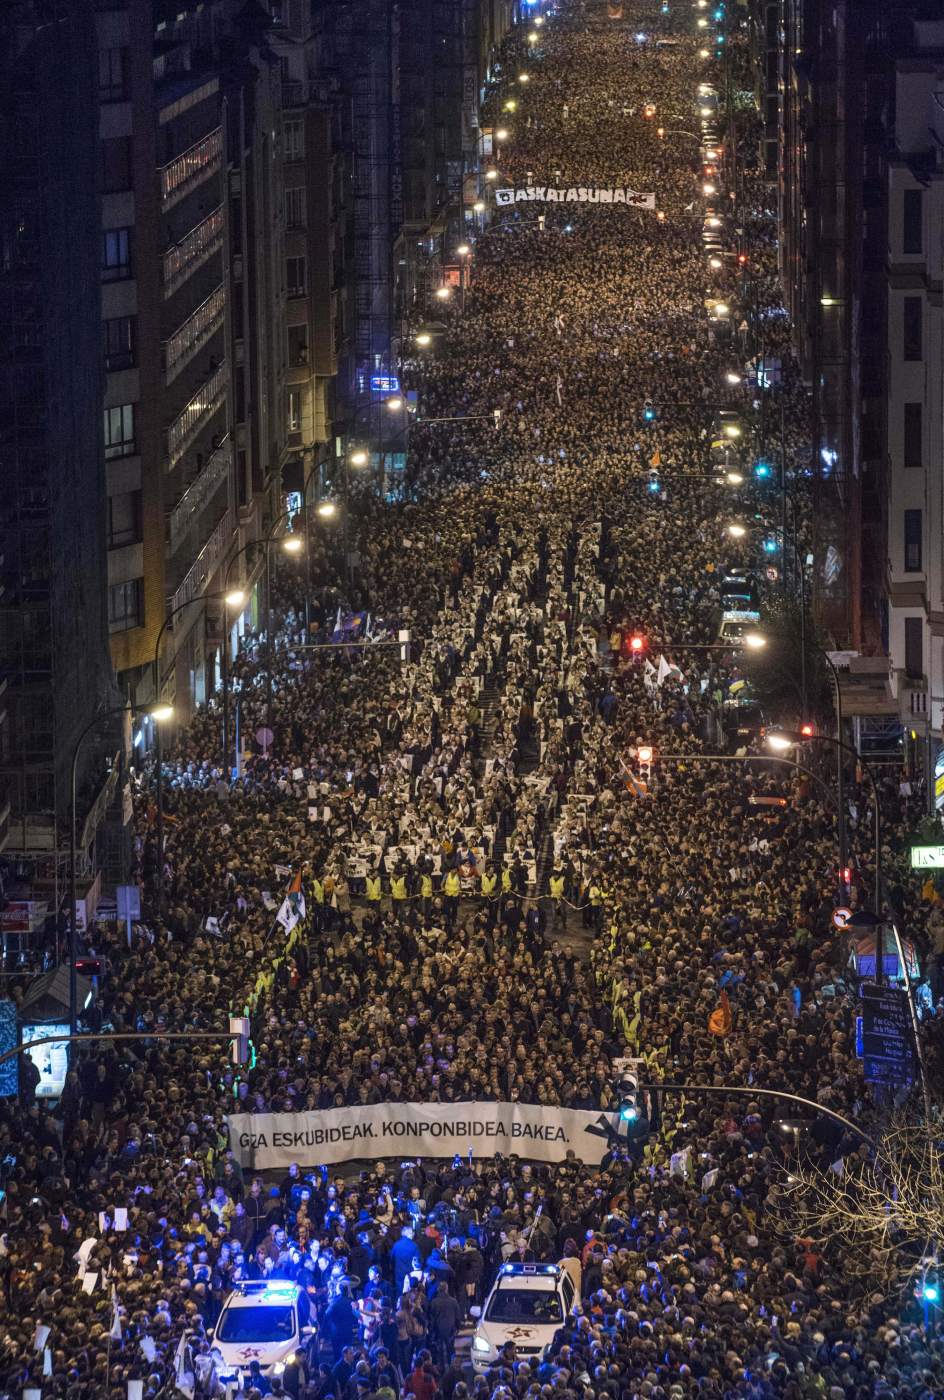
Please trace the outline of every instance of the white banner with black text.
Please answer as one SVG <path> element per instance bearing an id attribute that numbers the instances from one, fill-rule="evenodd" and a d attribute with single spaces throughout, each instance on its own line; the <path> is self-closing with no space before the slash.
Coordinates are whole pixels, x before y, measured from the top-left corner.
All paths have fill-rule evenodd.
<path id="1" fill-rule="evenodd" d="M 495 198 L 497 206 L 506 206 L 522 202 L 567 203 L 579 203 L 607 205 L 621 205 L 654 210 L 656 206 L 655 193 L 639 193 L 627 187 L 604 188 L 588 187 L 552 188 L 532 185 L 524 187 L 495 189 Z"/>
<path id="2" fill-rule="evenodd" d="M 598 1164 L 606 1152 L 613 1115 L 539 1105 L 464 1102 L 428 1104 L 390 1103 L 294 1113 L 237 1114 L 227 1117 L 230 1146 L 241 1167 L 260 1170 L 285 1167 L 295 1161 L 305 1168 L 361 1159 L 432 1157 L 515 1155 L 532 1160 L 552 1163 L 562 1161 L 570 1151 L 585 1164 Z"/>

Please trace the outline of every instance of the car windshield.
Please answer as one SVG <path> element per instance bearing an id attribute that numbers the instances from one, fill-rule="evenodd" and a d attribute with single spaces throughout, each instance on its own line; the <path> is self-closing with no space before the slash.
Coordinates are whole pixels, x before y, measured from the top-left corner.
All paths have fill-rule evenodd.
<path id="1" fill-rule="evenodd" d="M 279 1342 L 289 1340 L 294 1336 L 294 1316 L 292 1307 L 251 1306 L 227 1309 L 222 1318 L 217 1333 L 217 1340 L 228 1343 Z"/>
<path id="2" fill-rule="evenodd" d="M 552 1324 L 562 1320 L 562 1308 L 556 1292 L 548 1290 L 509 1288 L 499 1288 L 493 1296 L 488 1308 L 486 1321 L 500 1323 L 531 1322 L 538 1324 Z"/>

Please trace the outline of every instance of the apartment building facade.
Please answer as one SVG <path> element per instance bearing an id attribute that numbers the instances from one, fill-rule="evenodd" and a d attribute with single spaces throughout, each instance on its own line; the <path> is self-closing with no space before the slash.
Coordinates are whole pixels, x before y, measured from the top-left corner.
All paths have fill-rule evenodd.
<path id="1" fill-rule="evenodd" d="M 106 627 L 104 487 L 101 410 L 103 377 L 100 349 L 96 55 L 86 7 L 78 0 L 58 0 L 52 5 L 19 0 L 0 11 L 0 523 L 0 846 L 54 911 L 64 890 L 73 754 L 83 836 L 92 844 L 108 802 L 114 767 L 102 761 L 120 747 L 120 737 L 95 722 L 100 711 L 119 700 L 112 682 Z"/>

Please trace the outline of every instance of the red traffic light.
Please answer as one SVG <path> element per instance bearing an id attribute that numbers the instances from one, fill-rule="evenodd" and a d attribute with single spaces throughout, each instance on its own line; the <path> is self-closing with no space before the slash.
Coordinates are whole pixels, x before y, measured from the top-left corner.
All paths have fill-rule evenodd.
<path id="1" fill-rule="evenodd" d="M 738 257 L 738 263 L 742 266 L 746 265 L 748 261 L 747 254 L 741 253 Z"/>
<path id="2" fill-rule="evenodd" d="M 639 655 L 644 651 L 646 643 L 644 637 L 638 634 L 634 634 L 628 639 L 627 646 L 629 651 L 635 655 Z"/>
<path id="3" fill-rule="evenodd" d="M 800 725 L 800 734 L 804 737 L 813 737 L 815 734 L 815 729 L 813 723 L 807 722 Z"/>
<path id="4" fill-rule="evenodd" d="M 849 886 L 852 884 L 853 876 L 853 871 L 851 867 L 845 867 L 840 871 L 841 881 L 844 886 Z"/>

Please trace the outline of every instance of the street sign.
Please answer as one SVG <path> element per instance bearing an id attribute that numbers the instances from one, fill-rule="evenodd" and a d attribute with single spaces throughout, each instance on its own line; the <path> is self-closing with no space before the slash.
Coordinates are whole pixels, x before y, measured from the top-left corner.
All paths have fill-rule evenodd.
<path id="1" fill-rule="evenodd" d="M 116 911 L 119 918 L 130 920 L 141 920 L 140 889 L 138 885 L 118 885 L 116 889 Z"/>
<path id="2" fill-rule="evenodd" d="M 862 986 L 861 1046 L 864 1076 L 867 1081 L 901 1084 L 911 1082 L 915 1076 L 916 1057 L 907 994 L 901 989 L 867 984 Z"/>
<path id="3" fill-rule="evenodd" d="M 852 915 L 851 909 L 842 906 L 834 909 L 832 915 L 832 923 L 838 929 L 844 929 Z"/>
<path id="4" fill-rule="evenodd" d="M 400 390 L 400 385 L 399 378 L 394 375 L 378 375 L 370 377 L 370 387 L 372 392 L 398 394 Z"/>
<path id="5" fill-rule="evenodd" d="M 944 845 L 919 845 L 910 847 L 911 865 L 913 869 L 944 869 Z"/>

